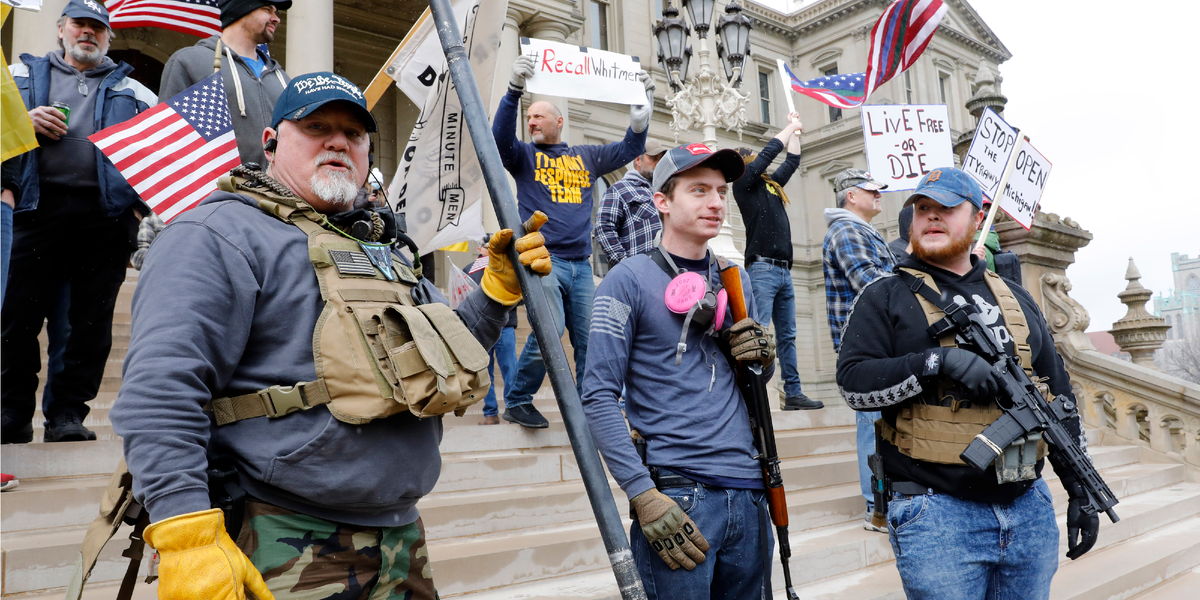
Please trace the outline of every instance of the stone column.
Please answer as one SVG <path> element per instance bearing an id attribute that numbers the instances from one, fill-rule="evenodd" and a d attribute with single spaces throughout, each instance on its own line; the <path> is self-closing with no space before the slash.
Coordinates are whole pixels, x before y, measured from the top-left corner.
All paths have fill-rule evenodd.
<path id="1" fill-rule="evenodd" d="M 1157 370 L 1153 360 L 1154 352 L 1162 346 L 1170 326 L 1160 317 L 1153 316 L 1146 311 L 1146 304 L 1154 293 L 1140 285 L 1140 273 L 1131 257 L 1125 277 L 1129 282 L 1127 288 L 1118 294 L 1118 298 L 1129 308 L 1127 314 L 1113 325 L 1111 332 L 1116 342 L 1122 350 L 1131 354 L 1133 363 Z"/>
<path id="2" fill-rule="evenodd" d="M 36 12 L 14 8 L 10 17 L 13 21 L 12 63 L 20 63 L 19 57 L 23 52 L 38 56 L 43 56 L 49 52 L 58 48 L 58 34 L 56 24 L 69 0 L 44 0 L 41 10 Z"/>
<path id="3" fill-rule="evenodd" d="M 520 55 L 520 24 L 523 16 L 510 7 L 507 14 L 499 48 L 489 107 L 489 116 L 493 117 L 501 100 L 507 92 L 510 79 L 512 62 Z M 498 231 L 500 228 L 493 204 L 485 199 L 483 204 L 482 217 L 484 230 L 490 233 Z M 523 120 L 519 118 L 513 125 L 520 136 L 523 129 Z M 512 178 L 506 171 L 506 177 L 510 184 L 510 189 L 514 186 Z"/>
<path id="4" fill-rule="evenodd" d="M 295 3 L 286 13 L 287 20 L 286 43 L 286 72 L 293 77 L 306 73 L 321 71 L 333 71 L 334 61 L 334 0 L 305 0 Z"/>

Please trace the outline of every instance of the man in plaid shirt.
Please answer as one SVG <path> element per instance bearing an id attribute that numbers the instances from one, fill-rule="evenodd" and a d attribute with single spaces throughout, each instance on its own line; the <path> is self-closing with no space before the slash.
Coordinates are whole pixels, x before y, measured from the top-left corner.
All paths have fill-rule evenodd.
<path id="1" fill-rule="evenodd" d="M 868 172 L 850 168 L 843 171 L 835 178 L 836 208 L 825 209 L 824 214 L 828 229 L 823 245 L 823 263 L 828 319 L 835 352 L 840 350 L 842 330 L 849 316 L 851 305 L 860 291 L 869 283 L 892 272 L 897 261 L 879 231 L 869 224 L 872 218 L 881 212 L 881 191 L 888 186 L 873 180 Z M 873 501 L 867 457 L 875 451 L 874 423 L 880 416 L 880 412 L 857 412 L 857 449 L 861 489 L 866 505 L 864 528 L 872 531 L 887 532 L 870 524 L 870 516 L 873 511 Z"/>
<path id="2" fill-rule="evenodd" d="M 615 266 L 623 259 L 641 254 L 653 248 L 656 238 L 662 227 L 653 199 L 650 181 L 658 161 L 667 150 L 658 140 L 648 138 L 645 145 L 645 152 L 634 159 L 632 167 L 623 178 L 608 188 L 603 197 L 597 213 L 594 235 L 603 249 L 610 267 Z"/>

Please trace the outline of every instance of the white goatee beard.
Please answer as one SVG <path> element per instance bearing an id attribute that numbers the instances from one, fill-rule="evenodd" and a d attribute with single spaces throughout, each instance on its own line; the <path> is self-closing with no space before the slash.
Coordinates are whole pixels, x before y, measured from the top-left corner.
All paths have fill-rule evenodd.
<path id="1" fill-rule="evenodd" d="M 356 176 L 356 168 L 347 154 L 335 152 L 325 152 L 317 158 L 317 168 L 310 179 L 310 186 L 313 193 L 324 201 L 328 203 L 339 213 L 351 209 L 358 193 L 358 188 L 355 184 Z M 323 170 L 320 165 L 331 160 L 336 160 L 347 166 L 348 172 L 337 171 Z"/>
<path id="2" fill-rule="evenodd" d="M 105 48 L 99 47 L 99 42 L 93 38 L 80 38 L 93 43 L 97 45 L 96 50 L 92 51 L 85 50 L 77 44 L 70 44 L 64 38 L 63 45 L 67 52 L 77 61 L 86 65 L 95 65 L 101 62 L 105 54 Z"/>

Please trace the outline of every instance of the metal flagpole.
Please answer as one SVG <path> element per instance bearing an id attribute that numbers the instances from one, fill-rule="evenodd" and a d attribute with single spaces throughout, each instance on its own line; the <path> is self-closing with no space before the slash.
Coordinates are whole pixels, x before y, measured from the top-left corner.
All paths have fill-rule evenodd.
<path id="1" fill-rule="evenodd" d="M 529 268 L 518 268 L 519 279 L 533 331 L 539 344 L 592 508 L 622 596 L 626 600 L 642 600 L 646 597 L 616 505 L 611 499 L 611 491 L 595 444 L 586 425 L 581 403 L 560 338 L 557 333 L 546 296 L 538 279 Z M 521 235 L 523 231 L 515 200 L 509 187 L 489 122 L 449 0 L 430 0 L 430 7 L 453 82 L 459 95 L 464 116 L 500 225 Z M 508 250 L 513 265 L 520 265 L 513 243 Z"/>

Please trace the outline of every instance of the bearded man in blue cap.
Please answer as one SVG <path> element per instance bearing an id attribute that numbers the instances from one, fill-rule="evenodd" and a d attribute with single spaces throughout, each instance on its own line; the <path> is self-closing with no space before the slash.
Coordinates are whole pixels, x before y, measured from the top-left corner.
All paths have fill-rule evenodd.
<path id="1" fill-rule="evenodd" d="M 971 347 L 951 334 L 935 339 L 926 329 L 945 316 L 940 306 L 974 303 L 993 336 L 1009 356 L 1016 356 L 1032 379 L 1042 378 L 1050 393 L 1075 401 L 1068 376 L 1041 311 L 1028 292 L 987 270 L 986 262 L 971 253 L 974 235 L 983 219 L 981 189 L 964 171 L 948 168 L 934 170 L 924 177 L 906 204 L 914 207 L 911 234 L 912 253 L 893 272 L 866 284 L 853 304 L 842 337 L 836 378 L 849 407 L 859 411 L 883 411 L 877 423 L 877 456 L 883 463 L 876 479 L 891 481 L 885 509 L 876 495 L 875 513 L 886 523 L 907 599 L 1019 598 L 1046 600 L 1058 562 L 1059 536 L 1050 488 L 1041 477 L 1048 446 L 1035 438 L 1010 445 L 988 470 L 979 471 L 958 457 L 981 431 L 1003 414 L 997 403 L 1005 400 L 996 370 Z M 1060 468 L 1056 452 L 1047 455 L 1068 495 L 1068 558 L 1078 558 L 1096 542 L 1099 519 L 1080 510 L 1088 495 L 1069 469 Z M 1086 441 L 1078 415 L 1063 422 L 1086 452 Z"/>
<path id="2" fill-rule="evenodd" d="M 370 135 L 377 128 L 359 89 L 339 75 L 325 72 L 298 76 L 285 88 L 261 137 L 268 169 L 238 167 L 207 199 L 166 226 L 147 254 L 132 308 L 134 326 L 120 395 L 111 414 L 114 429 L 122 438 L 135 496 L 150 513 L 144 539 L 161 555 L 159 598 L 289 598 L 374 597 L 435 598 L 423 528 L 415 504 L 433 488 L 440 472 L 441 415 L 483 399 L 488 387 L 486 349 L 495 342 L 521 295 L 515 269 L 505 251 L 513 236 L 509 229 L 492 236 L 490 263 L 479 287 L 455 311 L 421 294 L 419 276 L 389 248 L 402 234 L 389 210 L 351 209 L 370 169 Z M 523 263 L 546 275 L 550 262 L 539 232 L 515 241 Z"/>

